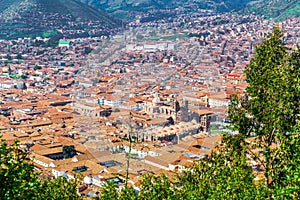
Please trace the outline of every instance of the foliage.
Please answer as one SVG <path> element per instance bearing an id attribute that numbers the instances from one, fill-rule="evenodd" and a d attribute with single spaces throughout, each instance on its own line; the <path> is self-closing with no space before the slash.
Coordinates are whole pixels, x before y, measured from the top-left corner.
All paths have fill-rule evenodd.
<path id="1" fill-rule="evenodd" d="M 262 166 L 265 182 L 269 192 L 268 198 L 272 197 L 280 191 L 289 196 L 297 190 L 294 186 L 295 182 L 292 172 L 296 174 L 300 160 L 300 155 L 296 151 L 299 147 L 299 124 L 300 92 L 299 88 L 300 82 L 300 51 L 288 51 L 283 42 L 283 34 L 278 27 L 275 27 L 269 38 L 256 48 L 256 53 L 249 66 L 246 71 L 246 79 L 249 84 L 245 96 L 241 98 L 234 96 L 231 104 L 229 113 L 230 119 L 243 137 L 256 136 L 251 145 L 247 153 L 251 156 L 253 160 Z M 288 182 L 290 190 L 285 189 Z M 298 178 L 298 186 L 300 182 Z"/>
<path id="2" fill-rule="evenodd" d="M 101 194 L 99 198 L 99 199 L 108 200 L 119 200 L 123 199 L 132 200 L 136 200 L 138 199 L 138 195 L 137 194 L 132 187 L 124 187 L 119 193 L 116 185 L 112 182 L 108 181 L 110 182 L 107 182 L 103 189 Z"/>
<path id="3" fill-rule="evenodd" d="M 260 182 L 254 183 L 255 176 L 251 167 L 247 164 L 246 151 L 247 147 L 243 142 L 241 136 L 226 136 L 224 140 L 224 144 L 226 148 L 220 146 L 211 156 L 210 158 L 199 161 L 179 175 L 169 178 L 165 175 L 155 176 L 151 174 L 144 175 L 140 182 L 140 190 L 137 194 L 131 187 L 125 187 L 119 192 L 117 192 L 117 186 L 111 184 L 107 184 L 102 192 L 100 199 L 158 199 L 160 200 L 183 199 L 181 200 L 190 199 L 258 199 L 255 197 L 262 197 L 266 196 L 266 188 Z"/>
<path id="4" fill-rule="evenodd" d="M 27 75 L 23 74 L 21 75 L 21 79 L 27 79 L 29 77 Z"/>
<path id="5" fill-rule="evenodd" d="M 245 9 L 241 12 L 248 13 L 253 13 L 253 12 L 258 15 L 262 15 L 267 18 L 274 18 L 277 20 L 281 20 L 285 19 L 289 17 L 299 17 L 300 15 L 300 9 L 299 11 L 300 6 L 300 2 L 297 0 L 278 0 L 274 1 L 265 0 L 261 1 L 254 2 L 256 1 L 254 1 Z"/>
<path id="6" fill-rule="evenodd" d="M 18 148 L 18 144 L 16 142 L 14 145 L 10 146 L 3 141 L 1 141 L 0 156 L 0 163 L 1 167 L 0 176 L 1 180 L 0 195 L 2 198 L 9 199 L 28 199 L 33 196 L 34 196 L 35 192 L 35 188 L 39 187 L 39 183 L 36 181 L 38 177 L 34 172 L 34 167 L 29 162 L 26 154 L 22 150 Z"/>
<path id="7" fill-rule="evenodd" d="M 12 58 L 10 54 L 7 54 L 7 58 L 9 61 L 13 59 Z"/>
<path id="8" fill-rule="evenodd" d="M 99 198 L 99 199 L 112 200 L 117 200 L 121 198 L 120 195 L 117 190 L 117 186 L 112 182 L 108 182 L 105 184 L 100 197 Z"/>
<path id="9" fill-rule="evenodd" d="M 224 147 L 220 147 L 213 153 L 209 159 L 200 162 L 190 169 L 183 173 L 181 177 L 182 193 L 184 194 L 183 199 L 251 199 L 255 199 L 255 196 L 263 196 L 264 187 L 260 184 L 254 184 L 254 179 L 255 177 L 252 169 L 247 162 L 246 151 L 247 147 L 240 136 L 228 136 L 223 139 Z"/>
<path id="10" fill-rule="evenodd" d="M 79 179 L 67 181 L 64 177 L 59 177 L 53 180 L 47 179 L 45 179 L 41 180 L 42 185 L 41 186 L 41 191 L 43 191 L 43 195 L 39 195 L 42 196 L 44 200 L 45 199 L 49 199 L 50 200 L 55 199 L 59 200 L 66 199 L 70 200 L 72 199 L 76 200 L 80 198 L 77 192 L 77 186 L 80 184 Z"/>
<path id="11" fill-rule="evenodd" d="M 17 59 L 19 60 L 23 59 L 22 56 L 22 54 L 20 53 L 17 54 Z"/>
<path id="12" fill-rule="evenodd" d="M 42 69 L 42 67 L 38 65 L 35 65 L 34 68 L 34 70 L 38 70 Z"/>
<path id="13" fill-rule="evenodd" d="M 154 176 L 150 174 L 147 174 L 141 181 L 141 187 L 138 195 L 138 199 L 175 199 L 179 197 L 177 192 L 178 192 L 177 188 L 173 186 L 175 185 L 164 175 L 163 174 L 157 177 Z"/>
<path id="14" fill-rule="evenodd" d="M 100 199 L 110 200 L 121 200 L 123 199 L 130 200 L 157 199 L 177 199 L 177 193 L 175 193 L 176 189 L 173 190 L 171 187 L 172 185 L 168 178 L 164 175 L 163 175 L 156 177 L 151 174 L 146 174 L 148 175 L 144 175 L 143 179 L 141 181 L 141 187 L 139 192 L 135 191 L 132 187 L 123 187 L 118 193 L 117 186 L 114 184 L 109 182 L 105 185 L 100 197 Z"/>
<path id="15" fill-rule="evenodd" d="M 63 146 L 63 152 L 64 158 L 71 158 L 76 155 L 76 151 L 74 145 L 69 145 L 71 146 Z"/>
<path id="16" fill-rule="evenodd" d="M 2 140 L 0 143 L 0 163 L 1 167 L 0 172 L 0 195 L 1 199 L 79 199 L 77 192 L 78 183 L 74 181 L 75 182 L 67 182 L 64 178 L 60 178 L 52 180 L 45 178 L 41 177 L 40 174 L 34 171 L 34 167 L 25 151 L 21 149 L 18 141 L 11 145 Z"/>
<path id="17" fill-rule="evenodd" d="M 61 38 L 61 36 L 59 35 L 55 36 L 54 36 L 50 38 L 47 42 L 46 47 L 57 47 L 59 43 L 59 41 Z"/>

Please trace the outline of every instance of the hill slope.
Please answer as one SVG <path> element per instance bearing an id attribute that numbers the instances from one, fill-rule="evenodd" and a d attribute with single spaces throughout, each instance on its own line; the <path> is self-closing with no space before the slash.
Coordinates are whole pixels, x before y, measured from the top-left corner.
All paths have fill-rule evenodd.
<path id="1" fill-rule="evenodd" d="M 143 11 L 153 9 L 161 9 L 172 8 L 189 5 L 194 5 L 204 9 L 213 9 L 220 12 L 229 11 L 237 9 L 244 8 L 248 2 L 252 0 L 80 0 L 83 2 L 96 8 L 104 9 L 110 12 L 116 12 L 121 10 L 126 11 Z"/>
<path id="2" fill-rule="evenodd" d="M 64 37 L 79 37 L 107 35 L 107 34 L 120 25 L 120 21 L 99 10 L 97 10 L 85 4 L 75 0 L 0 0 L 0 38 L 13 38 L 31 36 L 43 36 L 45 37 L 60 34 Z"/>
<path id="3" fill-rule="evenodd" d="M 83 2 L 98 8 L 107 9 L 105 10 L 128 9 L 136 10 L 140 9 L 145 10 L 153 8 L 159 8 L 157 9 L 169 8 L 187 5 L 190 4 L 196 4 L 202 6 L 209 6 L 207 7 L 213 6 L 218 7 L 218 6 L 222 7 L 223 4 L 227 10 L 231 10 L 239 8 L 244 6 L 246 3 L 252 1 L 250 0 L 80 0 Z"/>
<path id="4" fill-rule="evenodd" d="M 278 20 L 281 20 L 292 16 L 299 17 L 300 15 L 300 1 L 298 0 L 261 0 L 259 1 L 253 2 L 246 10 L 245 8 L 245 12 L 254 12 L 259 15 L 263 15 L 267 18 L 274 18 Z"/>
<path id="5" fill-rule="evenodd" d="M 131 11 L 138 12 L 142 12 L 147 11 L 153 9 L 159 9 L 174 8 L 184 6 L 192 5 L 192 7 L 198 7 L 204 9 L 210 9 L 219 12 L 226 12 L 236 10 L 242 10 L 244 9 L 243 13 L 255 12 L 256 14 L 265 16 L 268 18 L 276 18 L 280 20 L 286 18 L 290 16 L 300 16 L 300 0 L 79 0 L 82 2 L 92 6 L 98 9 L 103 9 L 114 14 L 118 16 L 121 13 L 123 13 L 123 17 L 127 13 Z"/>

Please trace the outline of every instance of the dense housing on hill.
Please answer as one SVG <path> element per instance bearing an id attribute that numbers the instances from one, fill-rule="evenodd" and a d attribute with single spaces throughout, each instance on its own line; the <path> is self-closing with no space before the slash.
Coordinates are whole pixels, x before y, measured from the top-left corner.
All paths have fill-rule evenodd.
<path id="1" fill-rule="evenodd" d="M 72 0 L 38 0 L 21 1 L 15 0 L 0 2 L 0 39 L 27 37 L 34 37 L 38 36 L 43 37 L 48 37 L 58 35 L 67 38 L 72 38 L 109 35 L 118 29 L 121 23 L 121 21 L 99 10 L 97 10 L 85 4 Z"/>

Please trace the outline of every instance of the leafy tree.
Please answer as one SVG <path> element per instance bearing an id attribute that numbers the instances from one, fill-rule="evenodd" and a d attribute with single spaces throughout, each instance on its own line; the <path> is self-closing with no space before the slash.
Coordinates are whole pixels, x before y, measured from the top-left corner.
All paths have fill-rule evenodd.
<path id="1" fill-rule="evenodd" d="M 77 191 L 77 187 L 78 187 L 80 183 L 80 179 L 72 180 L 68 181 L 63 177 L 59 177 L 53 180 L 47 179 L 40 180 L 41 182 L 41 186 L 39 190 L 43 193 L 40 199 L 46 199 L 53 200 L 51 199 L 62 200 L 66 199 L 71 200 L 76 200 L 81 199 Z"/>
<path id="2" fill-rule="evenodd" d="M 85 47 L 84 50 L 84 54 L 86 55 L 92 52 L 93 49 L 90 47 Z"/>
<path id="3" fill-rule="evenodd" d="M 50 38 L 47 42 L 48 43 L 44 46 L 49 47 L 57 47 L 59 43 L 59 40 L 63 37 L 59 34 L 58 34 L 56 35 L 55 35 L 51 37 Z"/>
<path id="4" fill-rule="evenodd" d="M 70 182 L 63 178 L 53 179 L 55 180 L 44 178 L 38 173 L 34 171 L 34 167 L 29 158 L 27 152 L 21 149 L 18 141 L 11 145 L 2 140 L 0 143 L 0 198 L 3 199 L 59 199 L 80 199 L 80 198 L 77 192 L 78 181 Z"/>
<path id="5" fill-rule="evenodd" d="M 22 54 L 20 53 L 17 54 L 17 59 L 19 60 L 23 59 Z"/>
<path id="6" fill-rule="evenodd" d="M 117 186 L 112 182 L 107 182 L 104 186 L 104 187 L 99 198 L 99 199 L 112 200 L 117 200 L 121 198 L 120 193 L 118 193 L 117 188 Z"/>
<path id="7" fill-rule="evenodd" d="M 38 179 L 37 174 L 34 173 L 34 169 L 33 165 L 29 164 L 29 161 L 26 154 L 18 147 L 18 143 L 11 145 L 6 144 L 4 141 L 1 141 L 0 152 L 0 163 L 1 167 L 0 172 L 0 180 L 1 178 L 0 185 L 1 183 L 0 192 L 0 197 L 7 199 L 28 199 L 35 195 L 36 190 L 39 186 L 39 184 L 36 180 Z"/>
<path id="8" fill-rule="evenodd" d="M 6 54 L 8 55 L 6 56 L 9 61 L 13 59 L 12 58 L 10 54 Z"/>
<path id="9" fill-rule="evenodd" d="M 69 145 L 71 146 L 63 146 L 63 152 L 64 158 L 71 158 L 76 155 L 76 151 L 74 145 Z"/>
<path id="10" fill-rule="evenodd" d="M 140 182 L 140 191 L 136 194 L 132 187 L 125 187 L 118 193 L 115 185 L 106 185 L 103 190 L 100 199 L 154 199 L 163 200 L 194 199 L 194 200 L 205 199 L 259 199 L 267 196 L 267 191 L 265 186 L 259 182 L 254 183 L 255 177 L 252 168 L 247 162 L 247 158 L 246 154 L 247 148 L 243 141 L 243 138 L 239 136 L 226 136 L 224 139 L 224 144 L 216 149 L 209 158 L 197 162 L 191 167 L 185 170 L 182 174 L 169 178 L 165 175 L 155 176 L 151 174 L 144 175 Z"/>
<path id="11" fill-rule="evenodd" d="M 38 65 L 35 65 L 34 68 L 34 70 L 38 70 L 42 69 L 42 67 Z"/>
<path id="12" fill-rule="evenodd" d="M 275 27 L 273 32 L 269 36 L 269 38 L 262 42 L 256 49 L 256 53 L 245 72 L 246 74 L 246 80 L 249 84 L 247 88 L 246 93 L 243 97 L 233 96 L 229 110 L 229 116 L 235 127 L 244 138 L 256 136 L 252 144 L 247 153 L 251 155 L 254 160 L 261 165 L 264 173 L 266 184 L 270 191 L 269 198 L 274 195 L 274 188 L 279 188 L 284 185 L 288 174 L 291 173 L 286 169 L 297 169 L 297 163 L 299 163 L 300 154 L 295 152 L 295 148 L 299 148 L 298 144 L 299 136 L 298 137 L 299 129 L 297 123 L 299 123 L 300 93 L 299 87 L 300 83 L 300 51 L 289 51 L 283 42 L 283 34 L 278 27 Z"/>
<path id="13" fill-rule="evenodd" d="M 117 185 L 111 181 L 108 181 L 104 187 L 101 194 L 100 195 L 99 199 L 108 200 L 119 200 L 123 199 L 130 200 L 137 200 L 138 195 L 137 194 L 132 187 L 125 187 L 119 192 L 118 193 Z"/>
<path id="14" fill-rule="evenodd" d="M 29 77 L 27 75 L 23 74 L 21 75 L 21 79 L 27 79 Z"/>
<path id="15" fill-rule="evenodd" d="M 147 174 L 141 181 L 141 185 L 139 193 L 138 199 L 177 199 L 179 198 L 178 193 L 178 191 L 174 184 L 164 175 L 163 174 L 157 177 L 156 177 L 151 174 Z"/>

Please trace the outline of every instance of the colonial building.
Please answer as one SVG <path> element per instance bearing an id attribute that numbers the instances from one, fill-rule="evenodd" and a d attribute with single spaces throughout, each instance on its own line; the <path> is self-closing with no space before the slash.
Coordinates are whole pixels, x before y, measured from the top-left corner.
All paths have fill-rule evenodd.
<path id="1" fill-rule="evenodd" d="M 102 106 L 98 104 L 95 104 L 83 102 L 74 102 L 73 105 L 74 111 L 82 115 L 90 117 L 107 117 L 111 114 L 112 110 L 110 107 L 106 106 Z"/>
<path id="2" fill-rule="evenodd" d="M 140 141 L 158 141 L 167 142 L 178 143 L 180 139 L 189 135 L 192 135 L 200 133 L 205 133 L 209 131 L 210 115 L 213 113 L 207 109 L 208 108 L 199 110 L 199 107 L 189 109 L 189 102 L 186 100 L 182 100 L 179 102 L 173 99 L 165 101 L 157 95 L 150 101 L 146 102 L 143 111 L 147 115 L 153 119 L 148 119 L 144 124 L 144 129 L 134 131 L 133 136 L 136 139 Z M 135 120 L 136 119 L 135 115 L 132 115 L 132 119 Z M 163 123 L 158 123 L 155 121 L 160 121 Z"/>
<path id="3" fill-rule="evenodd" d="M 178 101 L 174 100 L 164 101 L 160 98 L 158 94 L 152 99 L 151 103 L 150 101 L 146 102 L 143 108 L 143 112 L 148 113 L 152 118 L 167 117 L 165 118 L 171 117 L 176 120 L 176 116 L 180 108 Z"/>

